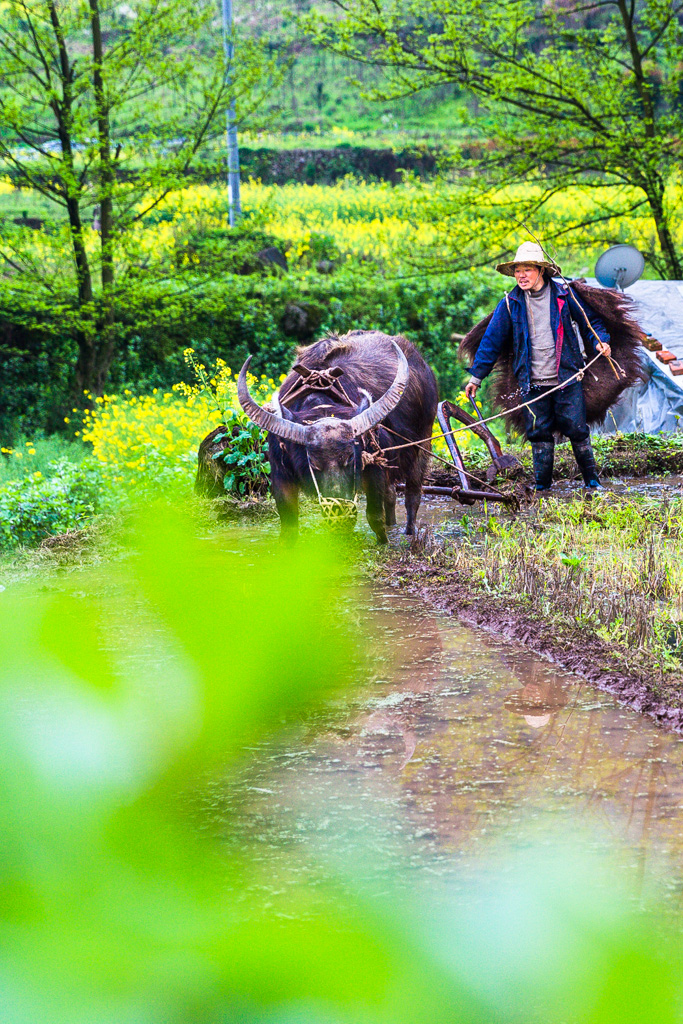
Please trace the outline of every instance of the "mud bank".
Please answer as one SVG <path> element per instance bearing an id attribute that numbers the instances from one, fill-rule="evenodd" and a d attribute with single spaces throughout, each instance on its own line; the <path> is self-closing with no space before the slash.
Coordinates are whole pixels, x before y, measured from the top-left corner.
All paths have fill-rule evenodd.
<path id="1" fill-rule="evenodd" d="M 462 573 L 435 564 L 430 559 L 402 552 L 377 565 L 375 575 L 379 581 L 418 596 L 440 611 L 457 617 L 463 624 L 490 632 L 497 638 L 516 642 L 561 668 L 583 678 L 624 705 L 647 716 L 667 729 L 683 735 L 683 680 L 666 678 L 656 664 L 634 654 L 632 661 L 589 629 L 539 617 L 525 608 L 525 600 L 484 593 Z"/>

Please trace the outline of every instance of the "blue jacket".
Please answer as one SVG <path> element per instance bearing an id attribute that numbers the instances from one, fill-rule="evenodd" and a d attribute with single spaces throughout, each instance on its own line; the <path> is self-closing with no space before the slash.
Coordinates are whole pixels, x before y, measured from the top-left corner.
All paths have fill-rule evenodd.
<path id="1" fill-rule="evenodd" d="M 531 373 L 530 340 L 524 292 L 517 285 L 498 305 L 480 343 L 470 373 L 481 381 L 489 374 L 504 347 L 511 342 L 512 352 L 512 369 L 524 395 L 529 391 Z M 578 301 L 564 284 L 550 280 L 550 320 L 556 347 L 558 380 L 561 384 L 584 366 L 584 359 L 572 324 L 573 320 L 583 339 L 586 353 L 589 360 L 596 354 L 596 339 L 588 327 Z M 610 338 L 603 321 L 588 305 L 582 303 L 583 309 L 601 341 L 609 343 Z"/>

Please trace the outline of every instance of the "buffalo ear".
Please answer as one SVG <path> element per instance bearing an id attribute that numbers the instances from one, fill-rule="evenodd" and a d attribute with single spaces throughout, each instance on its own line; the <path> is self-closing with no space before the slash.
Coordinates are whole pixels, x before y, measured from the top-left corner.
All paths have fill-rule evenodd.
<path id="1" fill-rule="evenodd" d="M 280 402 L 279 392 L 276 390 L 271 398 L 271 402 L 278 416 L 283 419 L 291 421 L 295 421 L 295 418 L 290 410 L 285 405 Z"/>
<path id="2" fill-rule="evenodd" d="M 357 415 L 367 410 L 372 403 L 372 397 L 368 391 L 362 388 L 358 388 L 361 395 L 361 400 L 356 409 L 354 415 Z"/>

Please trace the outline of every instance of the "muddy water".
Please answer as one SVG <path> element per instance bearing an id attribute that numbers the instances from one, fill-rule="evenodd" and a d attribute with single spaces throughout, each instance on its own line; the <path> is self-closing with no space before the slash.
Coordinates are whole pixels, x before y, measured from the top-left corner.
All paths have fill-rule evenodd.
<path id="1" fill-rule="evenodd" d="M 615 856 L 615 868 L 637 892 L 663 894 L 672 908 L 683 905 L 683 742 L 575 677 L 513 645 L 464 626 L 398 590 L 365 590 L 357 611 L 358 594 L 349 599 L 372 649 L 371 678 L 331 727 L 294 737 L 288 747 L 258 751 L 258 768 L 245 779 L 246 813 L 242 823 L 251 837 L 258 836 L 256 858 L 262 865 L 266 888 L 287 885 L 276 865 L 281 849 L 296 853 L 285 873 L 308 883 L 317 876 L 311 863 L 320 857 L 353 865 L 355 874 L 380 887 L 384 876 L 409 887 L 425 880 L 438 885 L 469 877 L 500 844 L 556 841 L 558 829 L 579 832 L 592 850 Z M 429 498 L 421 507 L 420 522 L 435 525 L 454 536 L 462 532 L 461 515 L 484 515 L 481 504 L 470 511 L 442 498 Z M 358 528 L 370 535 L 361 516 Z"/>
<path id="2" fill-rule="evenodd" d="M 683 743 L 579 680 L 518 648 L 464 627 L 398 591 L 379 591 L 365 595 L 364 624 L 372 639 L 377 680 L 363 691 L 359 703 L 341 724 L 277 751 L 263 751 L 261 777 L 249 779 L 247 828 L 261 837 L 260 857 L 267 873 L 273 850 L 306 841 L 301 847 L 352 864 L 375 883 L 385 874 L 401 878 L 406 887 L 421 878 L 433 883 L 473 869 L 500 839 L 550 835 L 559 819 L 575 821 L 594 850 L 619 853 L 619 866 L 639 891 L 663 890 L 678 906 L 683 872 Z"/>

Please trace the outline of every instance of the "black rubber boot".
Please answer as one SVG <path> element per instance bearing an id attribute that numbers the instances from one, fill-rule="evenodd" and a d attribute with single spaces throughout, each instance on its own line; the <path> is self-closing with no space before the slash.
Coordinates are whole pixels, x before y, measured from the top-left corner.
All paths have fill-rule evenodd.
<path id="1" fill-rule="evenodd" d="M 532 450 L 534 472 L 537 492 L 547 490 L 552 486 L 552 479 L 554 459 L 554 442 L 533 442 L 531 446 Z"/>
<path id="2" fill-rule="evenodd" d="M 578 466 L 582 474 L 586 488 L 596 489 L 601 487 L 598 470 L 595 460 L 594 454 L 590 440 L 586 440 L 581 442 L 572 442 L 572 449 Z"/>

